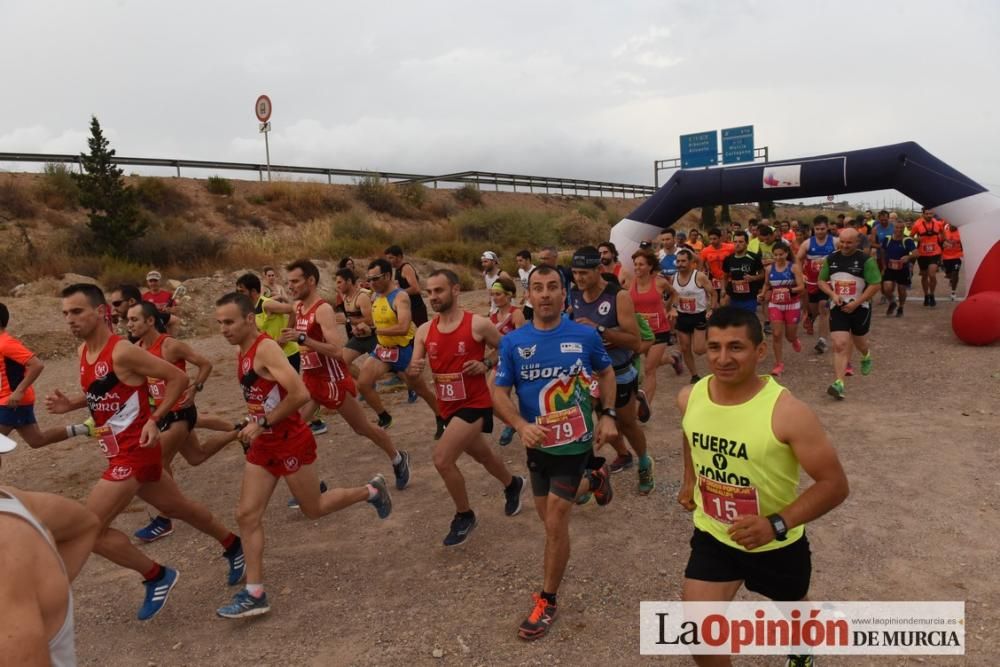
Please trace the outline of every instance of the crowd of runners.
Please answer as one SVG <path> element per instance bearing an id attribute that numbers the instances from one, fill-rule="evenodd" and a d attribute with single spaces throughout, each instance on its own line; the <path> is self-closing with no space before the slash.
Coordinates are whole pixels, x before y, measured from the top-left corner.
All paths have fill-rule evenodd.
<path id="1" fill-rule="evenodd" d="M 237 385 L 245 403 L 239 420 L 199 412 L 196 404 L 213 366 L 192 344 L 178 340 L 180 290 L 163 290 L 159 272 L 149 272 L 146 290 L 121 284 L 107 294 L 92 284 L 72 284 L 62 291 L 62 317 L 79 342 L 80 389 L 56 389 L 43 399 L 50 415 L 89 409 L 88 420 L 41 429 L 34 416 L 34 388 L 45 364 L 9 332 L 17 327 L 0 303 L 0 435 L 15 431 L 33 449 L 80 436 L 95 439 L 108 464 L 84 504 L 9 488 L 0 491 L 0 529 L 17 548 L 0 550 L 0 598 L 22 601 L 0 609 L 0 618 L 32 618 L 10 650 L 45 652 L 55 664 L 72 664 L 72 600 L 68 587 L 91 551 L 141 575 L 145 593 L 136 616 L 145 621 L 159 613 L 179 579 L 178 569 L 151 559 L 136 545 L 166 538 L 180 520 L 217 540 L 226 563 L 225 584 L 239 589 L 216 613 L 225 619 L 257 616 L 271 610 L 264 583 L 264 511 L 282 478 L 290 491 L 289 505 L 312 519 L 364 503 L 385 520 L 411 481 L 411 457 L 392 436 L 393 419 L 376 386 L 387 377 L 403 383 L 435 442 L 430 457 L 456 510 L 441 542 L 448 548 L 466 543 L 478 524 L 459 461 L 465 453 L 497 481 L 506 517 L 519 515 L 529 489 L 546 538 L 538 591 L 517 633 L 525 641 L 544 637 L 558 616 L 558 593 L 570 555 L 569 517 L 577 504 L 611 504 L 616 491 L 648 495 L 656 488 L 651 425 L 684 432 L 683 471 L 678 502 L 693 513 L 694 532 L 683 587 L 684 600 L 731 600 L 742 585 L 774 600 L 802 600 L 808 592 L 812 564 L 804 526 L 845 500 L 849 488 L 835 451 L 813 411 L 777 382 L 802 364 L 803 335 L 814 336 L 809 354 L 832 354 L 828 395 L 843 401 L 855 351 L 862 376 L 874 369 L 868 338 L 876 308 L 902 318 L 915 263 L 927 307 L 934 307 L 937 273 L 943 267 L 954 299 L 962 253 L 959 231 L 927 210 L 913 224 L 885 211 L 852 219 L 737 223 L 705 232 L 667 230 L 634 253 L 627 269 L 612 243 L 576 248 L 565 266 L 554 247 L 520 251 L 509 274 L 491 249 L 481 255 L 483 284 L 490 294 L 488 314 L 475 314 L 461 304 L 460 278 L 445 268 L 421 277 L 397 245 L 366 264 L 345 257 L 331 276 L 306 259 L 242 275 L 214 304 L 220 334 L 235 348 Z M 196 467 L 231 443 L 241 444 L 246 458 L 233 531 L 175 484 L 171 467 L 177 454 Z M 339 413 L 354 432 L 386 454 L 388 472 L 348 486 L 328 486 L 317 474 L 318 443 L 331 413 Z M 661 366 L 690 377 L 676 399 L 680 414 L 652 412 Z M 112 526 L 136 496 L 156 510 L 150 523 L 130 537 Z M 503 448 L 517 439 L 526 449 L 526 474 L 518 476 L 497 453 L 492 433 Z M 24 590 L 39 574 L 49 583 L 34 597 Z M 811 656 L 789 656 L 788 665 L 813 665 Z M 697 656 L 699 664 L 728 664 L 728 658 Z M 799 495 L 800 468 L 814 481 Z M 757 373 L 771 351 L 770 374 Z M 330 301 L 320 296 L 321 284 L 336 293 Z M 0 455 L 14 443 L 0 438 Z"/>

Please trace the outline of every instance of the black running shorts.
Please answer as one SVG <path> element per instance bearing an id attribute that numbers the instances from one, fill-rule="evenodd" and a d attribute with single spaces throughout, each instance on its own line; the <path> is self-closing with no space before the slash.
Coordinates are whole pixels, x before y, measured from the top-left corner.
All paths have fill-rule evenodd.
<path id="1" fill-rule="evenodd" d="M 830 311 L 830 332 L 847 331 L 856 336 L 866 336 L 870 330 L 872 307 L 859 307 L 850 313 L 844 313 L 840 307 L 833 307 Z"/>
<path id="2" fill-rule="evenodd" d="M 445 420 L 446 426 L 456 417 L 467 423 L 472 424 L 477 420 L 482 419 L 482 427 L 481 429 L 483 433 L 492 433 L 494 424 L 493 412 L 493 408 L 485 408 L 465 407 L 459 409 Z"/>
<path id="3" fill-rule="evenodd" d="M 930 265 L 935 265 L 940 266 L 942 262 L 941 255 L 936 255 L 932 256 L 920 256 L 916 259 L 921 272 L 926 272 Z"/>
<path id="4" fill-rule="evenodd" d="M 678 313 L 676 323 L 676 330 L 687 334 L 691 334 L 696 330 L 703 330 L 707 329 L 707 320 L 705 312 L 691 314 L 687 313 Z"/>
<path id="5" fill-rule="evenodd" d="M 168 413 L 164 418 L 157 422 L 157 426 L 160 432 L 165 432 L 174 422 L 183 422 L 187 423 L 189 432 L 194 430 L 198 415 L 196 406 L 192 405 L 186 408 Z"/>
<path id="6" fill-rule="evenodd" d="M 537 448 L 528 448 L 527 453 L 527 466 L 529 470 L 533 495 L 537 497 L 545 497 L 551 493 L 569 502 L 573 502 L 585 470 L 592 456 L 591 450 L 579 454 L 563 455 L 549 454 Z"/>

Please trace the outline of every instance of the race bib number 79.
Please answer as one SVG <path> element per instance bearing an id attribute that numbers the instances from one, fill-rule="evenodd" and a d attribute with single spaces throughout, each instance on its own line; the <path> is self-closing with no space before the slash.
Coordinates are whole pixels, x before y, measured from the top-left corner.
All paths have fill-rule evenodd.
<path id="1" fill-rule="evenodd" d="M 546 430 L 546 441 L 540 446 L 544 448 L 564 445 L 584 439 L 588 432 L 583 413 L 578 405 L 570 408 L 538 416 L 535 422 Z"/>

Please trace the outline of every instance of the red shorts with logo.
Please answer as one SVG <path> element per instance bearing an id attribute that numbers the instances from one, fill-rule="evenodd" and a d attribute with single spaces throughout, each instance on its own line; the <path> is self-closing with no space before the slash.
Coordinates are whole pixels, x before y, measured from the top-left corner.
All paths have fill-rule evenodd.
<path id="1" fill-rule="evenodd" d="M 162 448 L 158 442 L 155 446 L 148 448 L 135 447 L 127 451 L 123 451 L 112 457 L 108 458 L 108 466 L 101 478 L 110 481 L 124 481 L 133 477 L 141 483 L 154 482 L 159 481 L 162 471 Z"/>
<path id="2" fill-rule="evenodd" d="M 246 462 L 265 468 L 269 473 L 278 478 L 293 474 L 299 470 L 302 466 L 314 463 L 316 459 L 316 441 L 307 426 L 301 433 L 289 439 L 276 441 L 268 438 L 264 443 L 260 437 L 252 443 L 246 455 Z"/>
<path id="3" fill-rule="evenodd" d="M 333 410 L 337 410 L 346 399 L 347 395 L 356 396 L 357 390 L 353 378 L 349 375 L 337 382 L 323 374 L 303 373 L 303 380 L 310 394 L 311 398 L 324 407 Z"/>

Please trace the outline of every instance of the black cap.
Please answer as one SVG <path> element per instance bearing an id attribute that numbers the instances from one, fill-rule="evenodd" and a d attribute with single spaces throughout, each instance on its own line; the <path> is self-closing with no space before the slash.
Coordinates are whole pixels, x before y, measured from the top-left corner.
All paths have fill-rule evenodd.
<path id="1" fill-rule="evenodd" d="M 571 267 L 577 269 L 595 269 L 599 267 L 601 263 L 601 259 L 600 252 L 594 246 L 586 246 L 578 249 L 574 252 L 571 263 Z"/>

